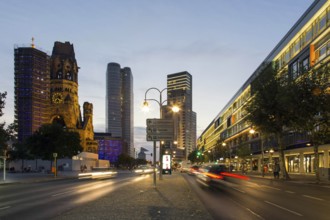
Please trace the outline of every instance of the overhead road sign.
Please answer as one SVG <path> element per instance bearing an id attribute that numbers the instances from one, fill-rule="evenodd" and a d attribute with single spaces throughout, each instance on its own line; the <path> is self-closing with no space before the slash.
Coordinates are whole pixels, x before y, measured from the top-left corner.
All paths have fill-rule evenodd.
<path id="1" fill-rule="evenodd" d="M 147 119 L 146 124 L 147 122 L 146 134 L 147 132 L 147 138 L 146 136 L 147 141 L 173 141 L 174 137 L 174 124 L 172 119 Z"/>

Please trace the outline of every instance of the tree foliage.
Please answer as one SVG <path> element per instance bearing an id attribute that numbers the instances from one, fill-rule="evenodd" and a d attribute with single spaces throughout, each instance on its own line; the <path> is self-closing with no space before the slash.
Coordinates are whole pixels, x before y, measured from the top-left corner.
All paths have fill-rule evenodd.
<path id="1" fill-rule="evenodd" d="M 253 126 L 263 134 L 267 136 L 274 134 L 279 148 L 281 168 L 284 178 L 289 178 L 284 163 L 284 153 L 285 147 L 283 141 L 283 137 L 287 131 L 292 131 L 307 132 L 314 148 L 315 158 L 315 167 L 316 179 L 319 180 L 319 167 L 318 146 L 322 144 L 329 143 L 330 131 L 330 102 L 329 79 L 329 66 L 324 66 L 309 72 L 302 73 L 296 78 L 290 78 L 289 74 L 277 75 L 275 70 L 269 64 L 260 75 L 256 78 L 252 84 L 252 97 L 245 109 L 248 114 L 246 118 Z"/>
<path id="2" fill-rule="evenodd" d="M 7 149 L 7 141 L 9 140 L 9 136 L 5 128 L 5 122 L 2 122 L 0 119 L 0 153 L 3 150 Z M 7 93 L 6 92 L 2 93 L 0 91 L 0 118 L 2 117 L 4 113 L 3 114 L 3 109 L 5 106 L 5 101 Z"/>
<path id="3" fill-rule="evenodd" d="M 26 140 L 26 145 L 30 153 L 36 157 L 47 160 L 51 160 L 53 157 L 53 153 L 57 153 L 57 158 L 64 158 L 71 157 L 78 154 L 82 149 L 80 142 L 80 138 L 79 133 L 71 131 L 66 130 L 60 125 L 56 123 L 51 124 L 45 124 L 40 127 L 35 133 Z"/>
<path id="4" fill-rule="evenodd" d="M 319 145 L 329 143 L 330 141 L 330 105 L 329 76 L 329 66 L 324 66 L 303 75 L 297 80 L 295 89 L 296 89 L 295 93 L 296 101 L 295 99 L 296 111 L 296 119 L 294 122 L 294 128 L 300 131 L 308 133 L 312 146 L 313 145 L 315 157 L 314 166 L 316 180 L 320 181 L 319 170 L 319 153 L 318 149 Z"/>
<path id="5" fill-rule="evenodd" d="M 188 160 L 192 161 L 190 162 L 193 163 L 199 163 L 204 162 L 205 157 L 204 156 L 201 151 L 200 151 L 196 149 L 197 150 L 192 151 L 188 156 Z"/>
<path id="6" fill-rule="evenodd" d="M 293 92 L 292 84 L 289 83 L 286 77 L 278 76 L 276 71 L 273 68 L 271 64 L 266 64 L 264 69 L 254 81 L 251 86 L 251 91 L 252 97 L 245 107 L 245 111 L 247 112 L 246 120 L 252 124 L 257 130 L 266 135 L 274 134 L 278 143 L 279 149 L 280 161 L 282 173 L 285 179 L 289 179 L 285 165 L 284 151 L 285 149 L 283 139 L 286 129 L 291 126 L 292 120 L 295 116 L 294 106 L 292 100 L 292 90 Z"/>
<path id="7" fill-rule="evenodd" d="M 122 166 L 122 167 L 131 168 L 135 166 L 135 159 L 127 154 L 123 153 L 118 156 L 117 167 Z"/>

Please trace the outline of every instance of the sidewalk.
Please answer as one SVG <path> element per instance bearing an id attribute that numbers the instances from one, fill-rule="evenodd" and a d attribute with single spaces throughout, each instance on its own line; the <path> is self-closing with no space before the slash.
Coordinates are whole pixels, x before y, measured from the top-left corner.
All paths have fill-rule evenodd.
<path id="1" fill-rule="evenodd" d="M 84 205 L 83 209 L 79 208 L 74 209 L 60 215 L 56 219 L 142 219 L 177 219 L 204 220 L 213 219 L 207 211 L 194 192 L 192 192 L 188 184 L 180 173 L 172 173 L 172 175 L 163 175 L 163 180 L 157 180 L 156 188 L 154 188 L 152 174 L 146 179 L 133 183 L 121 187 L 99 199 Z"/>
<path id="2" fill-rule="evenodd" d="M 45 181 L 50 181 L 58 179 L 69 178 L 76 178 L 80 172 L 76 171 L 59 171 L 56 177 L 52 172 L 51 174 L 45 173 L 40 173 L 42 172 L 37 173 L 31 172 L 23 173 L 19 172 L 15 173 L 6 173 L 5 182 L 3 176 L 3 172 L 0 172 L 0 185 L 3 184 L 23 183 L 27 183 Z"/>
<path id="3" fill-rule="evenodd" d="M 315 174 L 305 174 L 289 173 L 290 180 L 288 180 L 286 181 L 298 183 L 317 184 Z M 274 179 L 274 177 L 272 173 L 265 173 L 264 178 L 261 173 L 255 172 L 250 172 L 246 174 L 248 176 L 256 178 L 269 179 Z M 330 185 L 330 180 L 322 179 L 322 177 L 319 183 L 319 184 L 326 185 Z M 281 176 L 280 179 L 281 181 Z"/>

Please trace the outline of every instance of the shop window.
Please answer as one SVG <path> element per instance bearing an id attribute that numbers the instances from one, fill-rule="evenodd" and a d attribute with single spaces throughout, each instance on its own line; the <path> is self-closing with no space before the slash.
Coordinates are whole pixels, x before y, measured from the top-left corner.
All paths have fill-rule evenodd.
<path id="1" fill-rule="evenodd" d="M 288 172 L 295 173 L 299 173 L 299 168 L 300 158 L 297 156 L 290 156 L 286 159 L 288 159 Z"/>

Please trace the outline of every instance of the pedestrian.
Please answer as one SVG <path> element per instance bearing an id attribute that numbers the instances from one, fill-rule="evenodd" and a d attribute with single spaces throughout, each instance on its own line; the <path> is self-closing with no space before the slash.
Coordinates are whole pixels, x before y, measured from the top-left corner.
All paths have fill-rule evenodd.
<path id="1" fill-rule="evenodd" d="M 273 174 L 274 172 L 274 179 L 279 179 L 280 166 L 278 162 L 275 162 L 274 169 Z"/>

